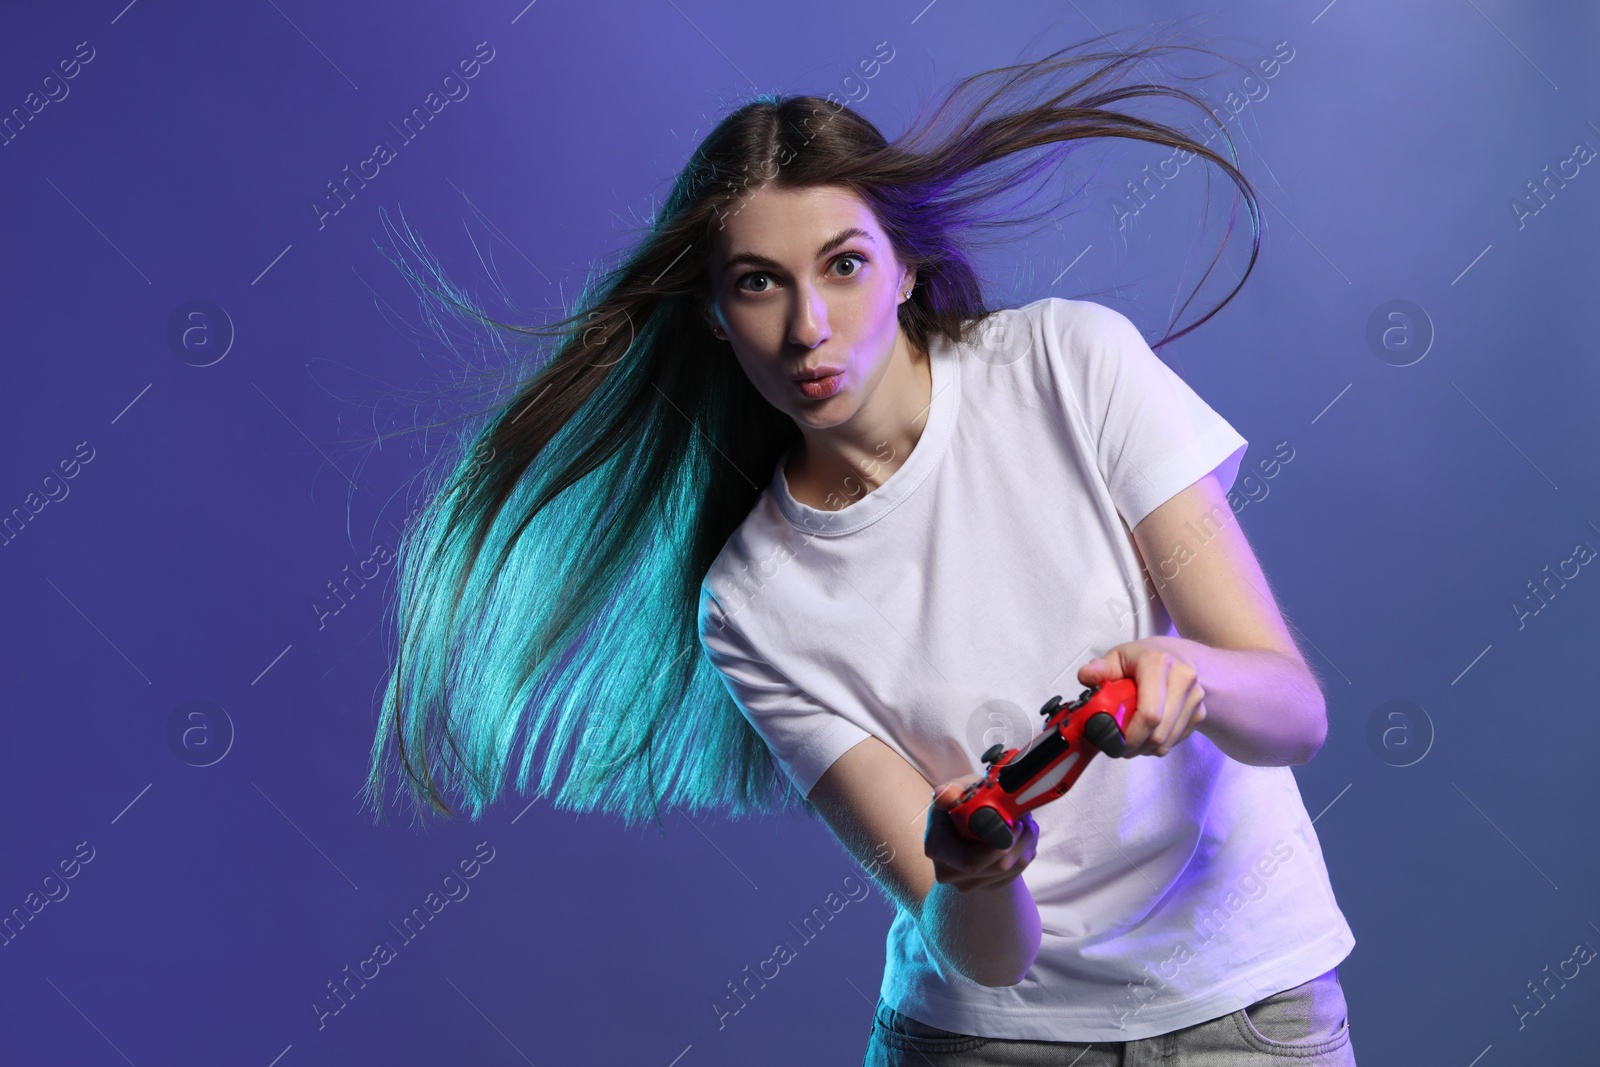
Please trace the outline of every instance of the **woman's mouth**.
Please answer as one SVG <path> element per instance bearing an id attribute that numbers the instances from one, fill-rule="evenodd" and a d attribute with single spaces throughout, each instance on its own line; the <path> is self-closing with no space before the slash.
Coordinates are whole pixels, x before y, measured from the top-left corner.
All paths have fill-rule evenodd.
<path id="1" fill-rule="evenodd" d="M 795 383 L 804 396 L 810 399 L 824 399 L 837 393 L 841 387 L 844 375 L 843 371 L 838 371 L 833 373 L 818 377 L 799 379 Z"/>

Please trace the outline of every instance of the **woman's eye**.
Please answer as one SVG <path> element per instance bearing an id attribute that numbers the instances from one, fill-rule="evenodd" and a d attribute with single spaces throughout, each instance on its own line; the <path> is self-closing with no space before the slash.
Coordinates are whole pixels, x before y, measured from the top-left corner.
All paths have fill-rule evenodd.
<path id="1" fill-rule="evenodd" d="M 858 261 L 860 265 L 864 265 L 866 261 L 864 256 L 856 253 L 846 253 L 834 262 L 839 263 L 853 260 Z M 859 273 L 860 266 L 857 267 L 844 276 L 852 276 Z"/>
<path id="2" fill-rule="evenodd" d="M 771 276 L 763 272 L 752 272 L 742 276 L 735 285 L 739 290 L 754 293 L 765 292 L 770 286 Z M 853 277 L 860 273 L 860 269 L 867 261 L 864 255 L 852 252 L 843 254 L 833 261 L 833 266 L 847 262 L 855 261 L 855 268 L 843 274 L 836 274 L 835 277 Z M 755 280 L 759 280 L 765 284 L 758 288 L 751 284 Z"/>

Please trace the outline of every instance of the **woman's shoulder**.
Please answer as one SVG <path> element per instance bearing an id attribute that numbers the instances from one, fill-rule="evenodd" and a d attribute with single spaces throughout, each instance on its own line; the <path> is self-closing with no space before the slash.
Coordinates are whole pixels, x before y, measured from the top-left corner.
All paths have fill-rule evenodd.
<path id="1" fill-rule="evenodd" d="M 963 337 L 964 354 L 989 367 L 1007 372 L 1007 378 L 1021 369 L 1034 375 L 1049 374 L 1048 367 L 1062 358 L 1062 352 L 1082 345 L 1088 338 L 1099 335 L 1104 328 L 1102 313 L 1117 314 L 1108 308 L 1091 302 L 1049 295 L 1020 305 L 996 308 L 967 323 Z"/>
<path id="2" fill-rule="evenodd" d="M 1099 334 L 1108 329 L 1116 329 L 1132 325 L 1128 317 L 1111 307 L 1095 300 L 1049 296 L 1018 307 L 1014 311 L 1036 321 L 1053 332 L 1058 339 L 1071 340 L 1074 334 Z"/>
<path id="3" fill-rule="evenodd" d="M 1015 307 L 998 309 L 980 321 L 973 337 L 979 356 L 992 364 L 1011 365 L 1031 361 L 1039 371 L 1055 374 L 1065 369 L 1081 374 L 1118 359 L 1127 348 L 1144 349 L 1146 344 L 1139 328 L 1122 312 L 1095 300 L 1048 296 Z"/>
<path id="4" fill-rule="evenodd" d="M 1104 304 L 1092 300 L 1047 296 L 1022 304 L 994 309 L 967 324 L 973 333 L 971 343 L 983 352 L 997 353 L 1000 348 L 1016 349 L 1028 344 L 1036 348 L 1041 341 L 1070 348 L 1117 331 L 1136 328 L 1123 314 Z"/>
<path id="5" fill-rule="evenodd" d="M 773 571 L 774 561 L 792 558 L 795 552 L 788 542 L 791 529 L 778 510 L 770 484 L 761 494 L 752 510 L 726 540 L 701 581 L 701 594 L 725 605 L 753 580 Z"/>

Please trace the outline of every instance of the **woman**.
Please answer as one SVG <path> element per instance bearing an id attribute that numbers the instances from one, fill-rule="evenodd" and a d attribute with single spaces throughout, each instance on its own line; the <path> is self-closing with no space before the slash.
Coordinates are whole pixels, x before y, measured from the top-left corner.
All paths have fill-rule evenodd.
<path id="1" fill-rule="evenodd" d="M 987 308 L 969 251 L 1000 197 L 1049 172 L 1072 140 L 1115 135 L 1164 145 L 1217 164 L 1255 205 L 1247 180 L 1225 159 L 1175 129 L 1113 109 L 1136 96 L 1195 97 L 1160 85 L 1110 85 L 1115 74 L 1174 45 L 1108 53 L 1052 56 L 968 78 L 892 145 L 858 113 L 813 97 L 756 100 L 729 115 L 700 144 L 639 248 L 586 292 L 557 349 L 496 407 L 401 548 L 400 643 L 374 748 L 368 796 L 380 812 L 385 756 L 392 741 L 415 797 L 450 815 L 435 773 L 462 790 L 475 819 L 501 792 L 514 760 L 517 786 L 573 810 L 657 817 L 660 802 L 728 815 L 793 808 L 817 813 L 898 904 L 867 1063 L 1136 1063 L 1157 1055 L 1200 1064 L 1355 1062 L 1335 967 L 1354 947 L 1289 766 L 1312 758 L 1327 732 L 1321 687 L 1293 642 L 1225 498 L 1247 442 L 1159 360 L 1125 316 L 1091 301 L 1045 298 L 1018 308 Z M 1030 813 L 1007 850 L 961 839 L 947 814 L 989 743 L 1026 744 L 1031 715 L 1075 668 L 1078 685 L 1133 678 L 1139 693 L 1124 759 L 1096 758 L 1069 794 Z M 451 305 L 487 322 L 458 292 L 445 287 Z M 1051 79 L 1089 69 L 1063 90 Z"/>

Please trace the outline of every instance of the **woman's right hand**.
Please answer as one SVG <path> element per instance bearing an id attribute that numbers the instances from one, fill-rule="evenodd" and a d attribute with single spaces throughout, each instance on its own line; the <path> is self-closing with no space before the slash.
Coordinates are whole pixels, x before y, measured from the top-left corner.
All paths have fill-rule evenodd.
<path id="1" fill-rule="evenodd" d="M 949 884 L 964 893 L 977 889 L 993 889 L 1005 886 L 1018 877 L 1035 856 L 1037 841 L 1037 826 L 1031 812 L 1024 812 L 1014 842 L 1009 849 L 999 850 L 983 842 L 968 840 L 958 832 L 947 811 L 959 801 L 967 786 L 983 777 L 979 774 L 969 774 L 946 782 L 934 791 L 933 803 L 929 808 L 923 849 L 934 865 L 936 881 Z"/>

